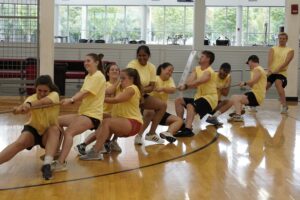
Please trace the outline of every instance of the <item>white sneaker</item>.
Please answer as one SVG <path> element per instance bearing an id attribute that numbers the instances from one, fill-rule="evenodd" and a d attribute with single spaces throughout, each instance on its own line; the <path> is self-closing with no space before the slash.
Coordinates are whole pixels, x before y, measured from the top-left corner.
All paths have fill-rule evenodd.
<path id="1" fill-rule="evenodd" d="M 111 142 L 110 145 L 112 146 L 110 146 L 112 151 L 121 152 L 122 152 L 122 150 L 117 141 L 115 140 Z"/>
<path id="2" fill-rule="evenodd" d="M 67 170 L 67 162 L 65 161 L 64 163 L 60 163 L 58 160 L 54 160 L 51 164 L 51 170 L 56 172 L 65 171 Z"/>
<path id="3" fill-rule="evenodd" d="M 96 153 L 93 148 L 89 150 L 86 154 L 79 157 L 81 161 L 82 160 L 103 160 L 104 158 L 103 159 L 103 154 L 100 152 Z"/>
<path id="4" fill-rule="evenodd" d="M 288 106 L 286 105 L 287 106 L 282 106 L 281 109 L 281 114 L 287 114 L 288 112 Z"/>
<path id="5" fill-rule="evenodd" d="M 163 144 L 164 142 L 165 141 L 158 136 L 159 135 L 153 134 L 148 134 L 150 133 L 146 134 L 145 138 L 146 140 L 154 142 L 159 144 Z"/>
<path id="6" fill-rule="evenodd" d="M 138 133 L 135 137 L 134 143 L 138 145 L 142 145 L 143 144 L 142 137 L 142 135 L 141 137 Z"/>
<path id="7" fill-rule="evenodd" d="M 170 143 L 172 143 L 176 141 L 176 138 L 170 133 L 166 131 L 167 132 L 164 132 L 160 133 L 160 136 L 161 138 L 166 140 Z"/>

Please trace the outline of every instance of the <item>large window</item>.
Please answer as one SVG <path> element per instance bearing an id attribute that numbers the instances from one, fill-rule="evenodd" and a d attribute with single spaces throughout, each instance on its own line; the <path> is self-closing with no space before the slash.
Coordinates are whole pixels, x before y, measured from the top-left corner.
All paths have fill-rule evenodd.
<path id="1" fill-rule="evenodd" d="M 8 4 L 2 3 L 0 6 L 0 41 L 11 42 L 36 42 L 37 26 L 37 6 L 28 4 L 21 5 L 17 4 Z"/>
<path id="2" fill-rule="evenodd" d="M 285 11 L 284 7 L 243 7 L 242 12 L 242 45 L 248 46 L 249 45 L 274 45 L 277 39 L 277 35 L 279 31 L 279 27 L 284 25 L 285 17 Z M 232 45 L 236 45 L 236 24 L 236 20 L 238 13 L 238 8 L 234 7 L 207 7 L 206 18 L 206 24 L 205 31 L 206 37 L 211 40 L 211 44 L 215 44 L 218 38 L 224 39 L 228 38 Z"/>
<path id="3" fill-rule="evenodd" d="M 191 44 L 192 40 L 193 24 L 193 7 L 171 6 L 151 6 L 150 9 L 150 24 L 151 24 L 148 28 L 148 40 L 150 43 L 163 44 Z"/>
<path id="4" fill-rule="evenodd" d="M 207 7 L 206 12 L 206 25 L 205 29 L 206 29 L 205 33 L 206 37 L 210 40 L 211 44 L 216 44 L 216 39 L 220 39 L 224 40 L 229 39 L 231 43 L 231 45 L 234 45 L 236 38 L 235 39 L 236 18 L 236 8 L 232 7 Z"/>
<path id="5" fill-rule="evenodd" d="M 81 39 L 96 40 L 103 40 L 108 43 L 125 43 L 144 40 L 148 43 L 157 44 L 192 44 L 193 26 L 193 6 L 153 6 L 149 7 L 145 6 L 59 6 L 58 15 L 58 31 L 55 35 L 66 37 L 68 37 L 69 42 L 77 42 Z"/>

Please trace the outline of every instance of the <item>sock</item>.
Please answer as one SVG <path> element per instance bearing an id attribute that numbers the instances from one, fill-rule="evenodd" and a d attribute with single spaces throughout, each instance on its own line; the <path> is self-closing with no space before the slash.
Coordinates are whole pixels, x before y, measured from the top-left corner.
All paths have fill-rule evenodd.
<path id="1" fill-rule="evenodd" d="M 53 156 L 46 155 L 44 159 L 44 165 L 49 164 L 51 164 L 53 160 Z"/>
<path id="2" fill-rule="evenodd" d="M 213 117 L 217 117 L 221 115 L 222 113 L 220 111 L 216 111 L 213 115 Z"/>

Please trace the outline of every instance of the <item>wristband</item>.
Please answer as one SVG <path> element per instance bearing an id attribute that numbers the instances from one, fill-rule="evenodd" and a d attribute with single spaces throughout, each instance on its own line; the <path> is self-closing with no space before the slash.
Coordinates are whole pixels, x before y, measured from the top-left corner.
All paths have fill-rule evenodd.
<path id="1" fill-rule="evenodd" d="M 70 98 L 72 104 L 75 102 L 73 98 L 74 97 Z"/>
<path id="2" fill-rule="evenodd" d="M 32 103 L 30 102 L 25 102 L 31 106 L 29 107 L 32 107 Z"/>
<path id="3" fill-rule="evenodd" d="M 244 82 L 244 86 L 247 86 L 247 82 Z"/>
<path id="4" fill-rule="evenodd" d="M 188 85 L 186 84 L 184 84 L 184 86 L 185 88 L 183 89 L 188 89 Z"/>

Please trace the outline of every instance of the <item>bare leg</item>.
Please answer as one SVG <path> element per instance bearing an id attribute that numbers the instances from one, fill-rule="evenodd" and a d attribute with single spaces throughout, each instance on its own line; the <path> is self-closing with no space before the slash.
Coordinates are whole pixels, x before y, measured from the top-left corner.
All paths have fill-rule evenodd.
<path id="1" fill-rule="evenodd" d="M 194 118 L 196 114 L 194 106 L 190 104 L 188 104 L 187 107 L 187 114 L 186 123 L 185 127 L 191 129 L 192 129 L 192 125 Z"/>
<path id="2" fill-rule="evenodd" d="M 78 116 L 74 119 L 75 118 L 71 118 L 73 119 L 72 124 L 71 122 L 66 130 L 65 129 L 64 135 L 64 139 L 62 149 L 62 151 L 58 160 L 60 163 L 64 163 L 66 158 L 68 155 L 72 147 L 73 143 L 73 137 L 91 128 L 93 128 L 93 125 L 91 121 L 88 117 L 84 116 Z"/>
<path id="3" fill-rule="evenodd" d="M 282 86 L 282 81 L 278 79 L 275 81 L 275 86 L 280 99 L 280 103 L 284 106 L 286 106 L 286 102 L 285 91 L 283 87 Z"/>
<path id="4" fill-rule="evenodd" d="M 139 133 L 140 136 L 142 136 L 144 132 L 147 128 L 152 120 L 155 114 L 155 111 L 151 110 L 144 110 L 143 115 L 143 123 L 144 121 L 142 128 Z"/>
<path id="5" fill-rule="evenodd" d="M 54 157 L 54 156 L 57 152 L 58 147 L 60 143 L 60 138 L 61 132 L 59 127 L 55 126 L 50 126 L 52 127 L 49 127 L 44 135 L 43 134 L 42 142 L 45 147 L 45 154 L 46 156 L 50 156 Z"/>
<path id="6" fill-rule="evenodd" d="M 159 99 L 151 96 L 150 96 L 145 99 L 144 106 L 145 109 L 154 110 L 155 112 L 154 116 L 153 117 L 151 127 L 149 133 L 150 134 L 155 134 L 156 129 L 163 116 L 166 111 L 167 107 L 167 104 Z"/>
<path id="7" fill-rule="evenodd" d="M 113 133 L 117 136 L 119 137 L 122 136 L 127 136 L 130 132 L 132 128 L 131 124 L 129 120 L 125 118 L 111 118 L 107 119 L 104 119 L 100 128 L 98 128 L 96 132 L 97 138 L 96 145 L 95 143 L 94 150 L 95 152 L 99 153 L 105 142 L 111 135 L 111 133 Z"/>
<path id="8" fill-rule="evenodd" d="M 183 121 L 181 118 L 174 115 L 172 115 L 168 117 L 166 121 L 166 124 L 169 125 L 168 130 L 168 132 L 172 134 L 173 135 L 182 127 Z"/>
<path id="9" fill-rule="evenodd" d="M 29 132 L 23 132 L 16 141 L 9 145 L 4 149 L 0 152 L 0 164 L 4 164 L 3 163 L 8 161 L 13 158 L 16 154 L 25 149 L 34 145 L 34 136 Z"/>
<path id="10" fill-rule="evenodd" d="M 179 97 L 175 99 L 175 107 L 176 115 L 182 119 L 183 119 L 185 106 L 186 106 L 183 98 L 181 97 Z"/>

